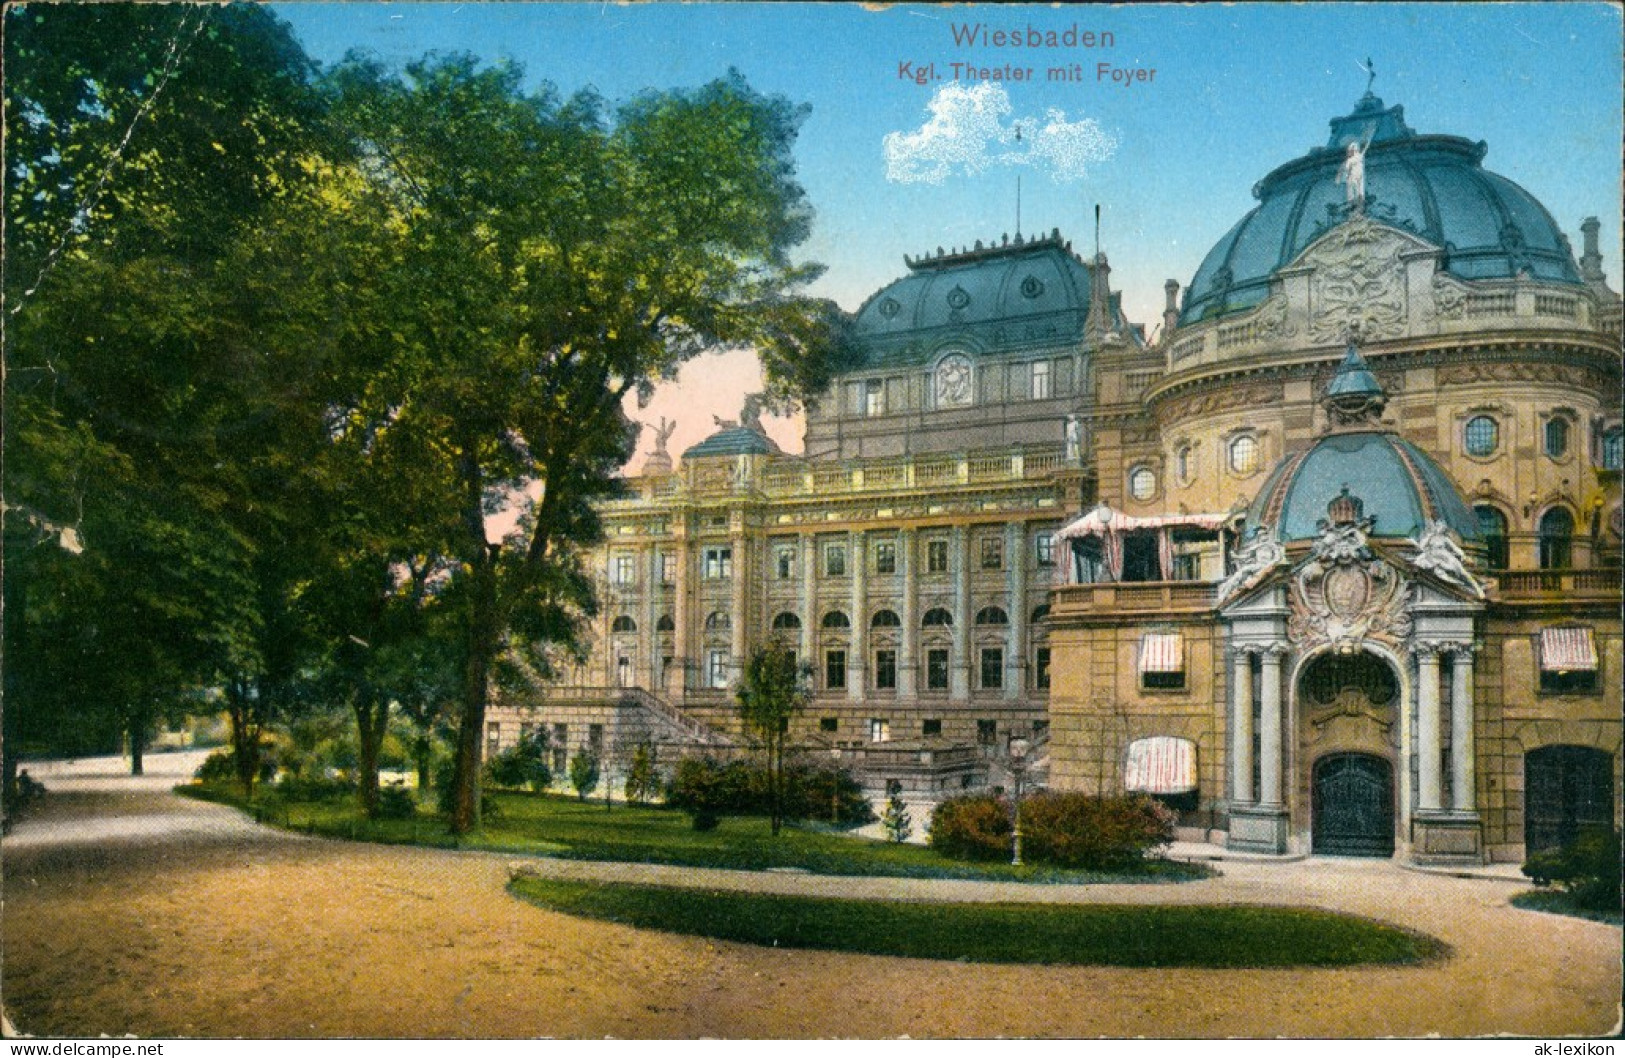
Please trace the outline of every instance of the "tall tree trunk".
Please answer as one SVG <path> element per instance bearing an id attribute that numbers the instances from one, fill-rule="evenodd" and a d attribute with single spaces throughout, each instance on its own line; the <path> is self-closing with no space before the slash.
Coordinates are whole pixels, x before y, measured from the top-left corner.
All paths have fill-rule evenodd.
<path id="1" fill-rule="evenodd" d="M 387 731 L 389 709 L 387 701 L 381 701 L 373 690 L 367 688 L 358 692 L 353 699 L 353 708 L 357 722 L 359 749 L 358 799 L 361 810 L 367 818 L 376 818 L 379 810 L 379 759 L 382 743 Z"/>
<path id="2" fill-rule="evenodd" d="M 127 732 L 131 762 L 131 776 L 140 776 L 144 774 L 144 762 L 143 758 L 146 736 L 146 710 L 136 710 L 128 717 Z"/>
<path id="3" fill-rule="evenodd" d="M 230 734 L 234 762 L 238 780 L 243 789 L 245 799 L 252 800 L 254 789 L 260 766 L 260 722 L 254 703 L 250 700 L 248 689 L 241 681 L 233 680 L 227 686 L 227 702 L 231 728 Z"/>
<path id="4" fill-rule="evenodd" d="M 426 734 L 419 737 L 415 742 L 413 752 L 416 769 L 418 791 L 420 797 L 429 789 L 431 778 L 432 743 L 430 737 Z"/>
<path id="5" fill-rule="evenodd" d="M 479 824 L 481 749 L 490 670 L 499 642 L 497 608 L 496 561 L 500 545 L 487 545 L 473 572 L 473 586 L 463 691 L 462 712 L 455 757 L 453 810 L 450 829 L 453 834 L 467 833 Z"/>

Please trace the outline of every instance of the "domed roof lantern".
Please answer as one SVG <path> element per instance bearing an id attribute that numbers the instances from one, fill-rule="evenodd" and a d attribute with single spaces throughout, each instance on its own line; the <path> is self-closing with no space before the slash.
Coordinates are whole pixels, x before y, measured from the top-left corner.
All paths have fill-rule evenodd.
<path id="1" fill-rule="evenodd" d="M 1334 425 L 1341 426 L 1361 425 L 1368 428 L 1377 423 L 1386 405 L 1386 392 L 1370 370 L 1351 332 L 1345 356 L 1328 386 L 1323 401 Z"/>

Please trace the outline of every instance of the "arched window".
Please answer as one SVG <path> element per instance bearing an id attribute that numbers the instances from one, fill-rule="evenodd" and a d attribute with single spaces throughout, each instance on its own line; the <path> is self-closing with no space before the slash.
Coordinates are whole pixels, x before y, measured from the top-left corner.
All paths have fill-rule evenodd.
<path id="1" fill-rule="evenodd" d="M 1559 569 L 1571 567 L 1572 562 L 1572 541 L 1574 530 L 1574 520 L 1568 509 L 1561 507 L 1553 507 L 1543 514 L 1539 523 L 1539 564 L 1542 569 Z"/>
<path id="2" fill-rule="evenodd" d="M 1488 566 L 1492 570 L 1506 570 L 1509 563 L 1509 553 L 1507 536 L 1508 524 L 1506 516 L 1496 507 L 1486 504 L 1481 504 L 1474 507 L 1474 512 L 1477 517 L 1480 534 L 1485 543 Z"/>
<path id="3" fill-rule="evenodd" d="M 708 615 L 704 623 L 705 629 L 709 631 L 725 631 L 731 629 L 731 616 L 725 612 L 717 611 Z"/>
<path id="4" fill-rule="evenodd" d="M 671 632 L 675 630 L 675 624 L 672 615 L 661 615 L 657 620 L 656 630 L 660 632 Z"/>
<path id="5" fill-rule="evenodd" d="M 1037 624 L 1047 619 L 1050 613 L 1050 606 L 1046 605 L 1040 605 L 1032 611 L 1030 619 L 1031 623 Z"/>
<path id="6" fill-rule="evenodd" d="M 1234 473 L 1241 475 L 1251 474 L 1258 469 L 1259 456 L 1257 439 L 1249 433 L 1233 438 L 1229 446 L 1229 461 L 1231 469 Z"/>
<path id="7" fill-rule="evenodd" d="M 873 616 L 871 626 L 876 628 L 885 627 L 898 627 L 902 624 L 899 617 L 893 610 L 883 609 L 876 612 Z"/>
<path id="8" fill-rule="evenodd" d="M 614 619 L 610 630 L 615 633 L 626 633 L 635 632 L 637 628 L 635 621 L 629 616 L 622 615 Z"/>
<path id="9" fill-rule="evenodd" d="M 1464 428 L 1464 444 L 1467 454 L 1477 457 L 1486 457 L 1493 454 L 1499 446 L 1499 425 L 1496 419 L 1486 415 L 1478 415 L 1468 420 Z"/>
<path id="10" fill-rule="evenodd" d="M 1568 452 L 1570 424 L 1567 419 L 1555 415 L 1546 421 L 1544 428 L 1544 448 L 1546 456 L 1556 459 L 1563 457 Z"/>
<path id="11" fill-rule="evenodd" d="M 937 606 L 926 611 L 922 620 L 922 627 L 947 627 L 953 624 L 952 614 L 946 609 Z"/>
<path id="12" fill-rule="evenodd" d="M 1625 464 L 1625 428 L 1614 426 L 1604 432 L 1601 443 L 1601 465 L 1603 469 L 1619 471 Z"/>
<path id="13" fill-rule="evenodd" d="M 985 607 L 977 613 L 975 619 L 975 625 L 1008 625 L 1008 617 L 1005 611 L 998 607 Z"/>
<path id="14" fill-rule="evenodd" d="M 836 610 L 825 614 L 821 623 L 824 628 L 834 629 L 851 627 L 847 615 L 843 612 Z"/>
<path id="15" fill-rule="evenodd" d="M 1149 500 L 1156 494 L 1157 484 L 1155 472 L 1148 467 L 1140 466 L 1132 470 L 1129 476 L 1129 493 L 1133 499 L 1141 501 Z"/>
<path id="16" fill-rule="evenodd" d="M 771 626 L 773 630 L 795 630 L 801 628 L 801 622 L 798 616 L 792 612 L 785 611 L 778 614 L 772 619 Z"/>
<path id="17" fill-rule="evenodd" d="M 1191 445 L 1186 444 L 1177 449 L 1175 461 L 1177 478 L 1180 483 L 1185 484 L 1191 482 L 1192 470 L 1193 450 Z"/>

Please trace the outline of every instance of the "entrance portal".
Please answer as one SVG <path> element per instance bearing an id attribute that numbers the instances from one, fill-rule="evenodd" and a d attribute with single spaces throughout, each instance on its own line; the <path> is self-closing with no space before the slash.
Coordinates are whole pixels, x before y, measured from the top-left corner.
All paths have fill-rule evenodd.
<path id="1" fill-rule="evenodd" d="M 1525 758 L 1525 844 L 1529 853 L 1568 844 L 1588 828 L 1609 829 L 1613 823 L 1613 760 L 1609 753 L 1595 748 L 1573 745 L 1552 745 L 1531 751 Z"/>
<path id="2" fill-rule="evenodd" d="M 1313 773 L 1312 820 L 1312 847 L 1315 854 L 1381 857 L 1391 856 L 1394 850 L 1394 802 L 1392 768 L 1386 759 L 1368 754 L 1342 753 L 1322 757 L 1315 764 Z"/>

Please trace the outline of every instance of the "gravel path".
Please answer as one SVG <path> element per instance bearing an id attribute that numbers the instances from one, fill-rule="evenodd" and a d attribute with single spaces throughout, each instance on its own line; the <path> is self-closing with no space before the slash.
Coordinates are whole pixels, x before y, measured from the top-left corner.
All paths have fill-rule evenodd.
<path id="1" fill-rule="evenodd" d="M 300 837 L 256 826 L 231 809 L 177 798 L 167 790 L 196 760 L 180 754 L 150 757 L 144 781 L 117 775 L 116 760 L 30 769 L 52 792 L 4 841 L 4 946 L 0 994 L 12 1026 L 30 1034 L 243 1037 L 919 1037 L 974 1036 L 1154 1037 L 1591 1036 L 1615 1032 L 1620 1019 L 1621 929 L 1514 909 L 1506 902 L 1520 887 L 1496 880 L 1418 874 L 1378 861 L 1314 860 L 1296 864 L 1223 863 L 1223 877 L 1181 886 L 1070 886 L 828 877 L 531 860 L 534 870 L 557 877 L 633 880 L 785 892 L 916 899 L 1284 904 L 1323 907 L 1395 922 L 1445 940 L 1452 955 L 1427 965 L 1401 968 L 1213 971 L 981 965 L 749 947 L 571 918 L 522 904 L 504 892 L 512 857 L 368 846 Z"/>

